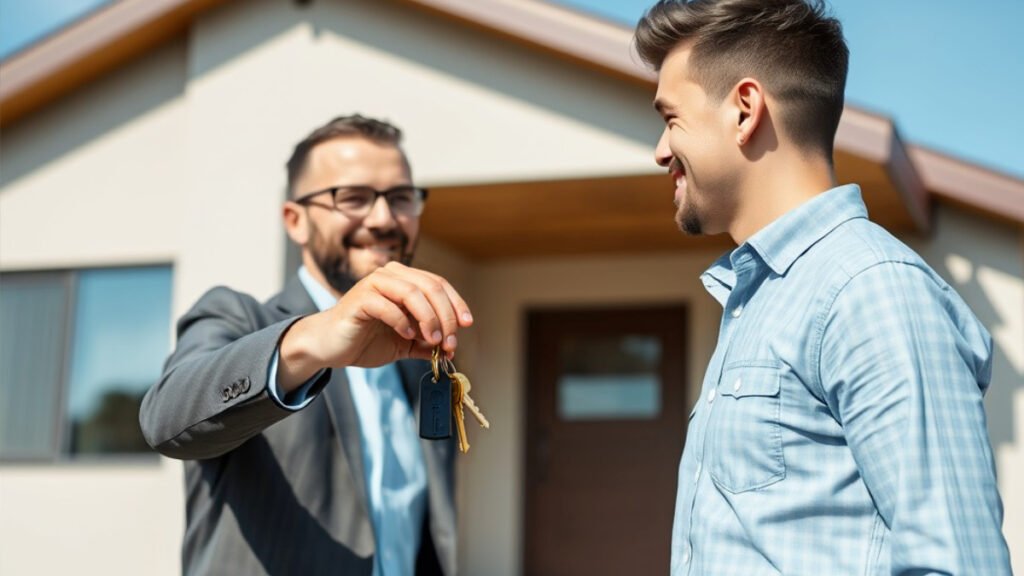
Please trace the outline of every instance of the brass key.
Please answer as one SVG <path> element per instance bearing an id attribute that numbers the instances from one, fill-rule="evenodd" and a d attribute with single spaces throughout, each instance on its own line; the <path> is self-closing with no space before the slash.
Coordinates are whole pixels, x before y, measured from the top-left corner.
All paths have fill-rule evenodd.
<path id="1" fill-rule="evenodd" d="M 457 386 L 462 389 L 462 403 L 464 407 L 468 408 L 477 421 L 482 428 L 489 429 L 489 422 L 471 397 L 469 393 L 471 389 L 471 385 L 469 379 L 463 373 L 452 371 L 449 375 L 453 382 L 458 382 Z"/>
<path id="2" fill-rule="evenodd" d="M 452 410 L 457 430 L 458 436 L 459 448 L 462 453 L 467 453 L 470 447 L 466 432 L 464 420 L 463 403 L 464 393 L 461 382 L 451 377 L 449 372 L 452 384 Z"/>

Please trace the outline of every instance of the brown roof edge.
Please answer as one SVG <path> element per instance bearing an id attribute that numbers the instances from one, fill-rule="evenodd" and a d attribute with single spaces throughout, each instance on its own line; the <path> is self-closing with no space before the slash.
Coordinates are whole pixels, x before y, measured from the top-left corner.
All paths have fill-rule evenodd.
<path id="1" fill-rule="evenodd" d="M 0 62 L 0 126 L 4 126 L 81 86 L 137 56 L 183 32 L 189 25 L 195 15 L 226 0 L 119 0 L 100 9 L 55 34 Z"/>
<path id="2" fill-rule="evenodd" d="M 930 198 L 928 191 L 892 121 L 885 117 L 847 106 L 844 110 L 835 139 L 835 148 L 858 155 L 885 167 L 894 186 L 900 195 L 917 230 L 923 232 L 930 228 Z"/>
<path id="3" fill-rule="evenodd" d="M 926 187 L 939 198 L 980 211 L 984 214 L 1024 226 L 1024 179 L 998 172 L 957 159 L 924 147 L 910 145 L 909 154 Z"/>

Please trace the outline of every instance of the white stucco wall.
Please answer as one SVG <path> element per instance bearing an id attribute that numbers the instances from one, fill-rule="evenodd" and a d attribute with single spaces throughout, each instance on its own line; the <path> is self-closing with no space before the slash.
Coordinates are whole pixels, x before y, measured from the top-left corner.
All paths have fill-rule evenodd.
<path id="1" fill-rule="evenodd" d="M 3 128 L 0 150 L 0 263 L 3 270 L 95 265 L 131 262 L 169 262 L 177 252 L 186 171 L 185 120 L 187 114 L 184 102 L 186 45 L 179 41 L 62 100 L 26 120 Z"/>
<path id="2" fill-rule="evenodd" d="M 11 127 L 4 126 L 0 148 L 0 269 L 7 271 L 178 262 L 182 243 L 182 218 L 187 189 L 185 74 L 187 46 L 177 41 Z M 145 457 L 26 465 L 0 463 L 0 574 L 133 574 L 172 575 L 180 572 L 177 547 L 183 528 L 183 498 L 180 465 Z"/>

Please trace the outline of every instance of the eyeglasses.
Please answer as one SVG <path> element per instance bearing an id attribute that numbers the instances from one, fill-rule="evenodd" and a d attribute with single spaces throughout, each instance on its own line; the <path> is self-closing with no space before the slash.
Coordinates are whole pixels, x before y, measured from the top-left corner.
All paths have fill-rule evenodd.
<path id="1" fill-rule="evenodd" d="M 393 215 L 413 218 L 421 216 L 424 207 L 424 203 L 428 193 L 427 189 L 406 185 L 401 185 L 382 191 L 369 186 L 339 186 L 308 193 L 294 200 L 299 205 L 309 205 L 312 198 L 322 194 L 330 193 L 333 198 L 333 208 L 351 218 L 364 218 L 369 215 L 378 197 L 383 196 Z"/>

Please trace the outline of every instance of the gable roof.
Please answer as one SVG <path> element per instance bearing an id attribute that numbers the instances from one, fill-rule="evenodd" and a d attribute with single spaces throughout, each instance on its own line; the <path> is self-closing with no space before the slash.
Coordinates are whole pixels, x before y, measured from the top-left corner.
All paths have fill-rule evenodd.
<path id="1" fill-rule="evenodd" d="M 120 0 L 104 7 L 55 34 L 0 62 L 0 127 L 9 124 L 185 32 L 200 13 L 229 0 Z M 844 155 L 874 163 L 884 174 L 882 180 L 895 191 L 915 229 L 928 228 L 929 199 L 933 196 L 1005 221 L 1024 225 L 1024 180 L 964 162 L 923 147 L 904 145 L 890 119 L 847 105 L 836 137 L 837 164 Z M 394 0 L 413 8 L 423 10 L 599 71 L 625 82 L 655 87 L 656 76 L 640 64 L 631 49 L 632 29 L 538 0 Z"/>

